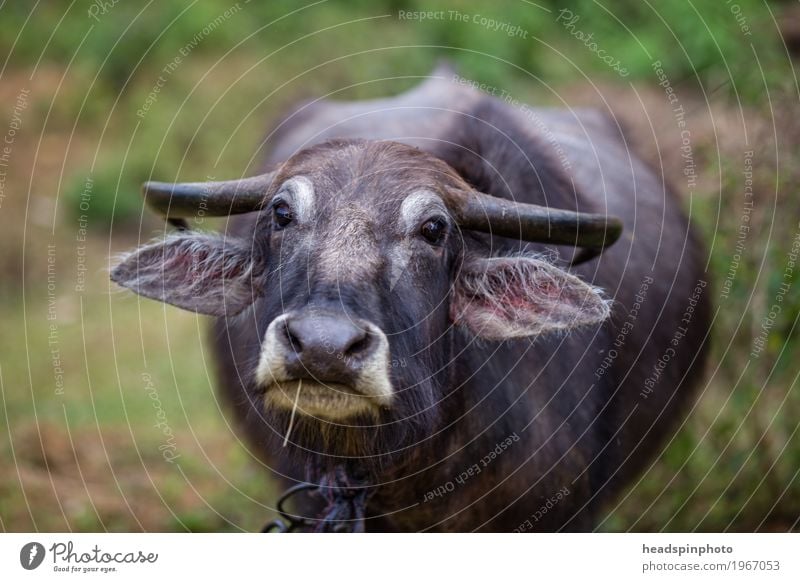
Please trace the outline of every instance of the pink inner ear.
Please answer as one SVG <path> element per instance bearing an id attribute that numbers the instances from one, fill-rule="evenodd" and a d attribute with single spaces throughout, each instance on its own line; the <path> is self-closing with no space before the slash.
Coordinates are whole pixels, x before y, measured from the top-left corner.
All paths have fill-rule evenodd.
<path id="1" fill-rule="evenodd" d="M 199 247 L 192 250 L 182 248 L 164 261 L 164 270 L 173 272 L 186 273 L 185 278 L 193 285 L 201 284 L 212 285 L 221 279 L 233 279 L 241 275 L 245 271 L 246 265 L 234 260 L 225 260 L 225 256 L 217 256 L 205 248 Z"/>
<path id="2" fill-rule="evenodd" d="M 203 248 L 198 248 L 193 251 L 180 247 L 171 253 L 169 249 L 164 249 L 163 271 L 167 273 L 178 274 L 182 274 L 184 282 L 194 285 L 204 282 L 202 281 L 208 276 L 200 266 L 207 261 L 208 254 Z"/>
<path id="3" fill-rule="evenodd" d="M 453 321 L 466 326 L 479 335 L 492 339 L 499 339 L 534 335 L 550 330 L 567 329 L 604 320 L 609 315 L 609 307 L 596 290 L 573 275 L 536 258 L 519 257 L 503 259 L 490 259 L 478 262 L 484 269 L 469 269 L 459 278 L 451 304 L 451 314 Z"/>
<path id="4" fill-rule="evenodd" d="M 548 281 L 537 284 L 537 287 L 539 294 L 546 296 L 551 299 L 557 298 L 562 290 Z"/>
<path id="5" fill-rule="evenodd" d="M 554 301 L 565 300 L 564 290 L 548 278 L 541 278 L 535 282 L 529 281 L 523 281 L 518 273 L 514 271 L 509 271 L 498 275 L 488 274 L 487 279 L 488 286 L 493 292 L 489 295 L 477 295 L 470 299 L 477 303 L 476 307 L 490 311 L 493 315 L 507 319 L 518 318 L 521 312 L 527 312 L 527 315 L 544 315 L 552 306 Z"/>
<path id="6" fill-rule="evenodd" d="M 529 311 L 541 312 L 539 304 L 531 297 L 521 292 L 521 287 L 509 287 L 497 298 L 496 303 L 498 310 L 502 310 L 504 316 L 508 318 L 513 317 L 522 310 Z"/>

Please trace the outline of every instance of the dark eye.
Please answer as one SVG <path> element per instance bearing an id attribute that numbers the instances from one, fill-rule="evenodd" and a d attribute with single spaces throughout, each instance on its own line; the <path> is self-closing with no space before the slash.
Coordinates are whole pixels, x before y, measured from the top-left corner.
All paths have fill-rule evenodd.
<path id="1" fill-rule="evenodd" d="M 289 225 L 294 219 L 294 214 L 289 206 L 286 202 L 280 201 L 273 205 L 273 215 L 275 224 L 279 228 L 283 228 Z"/>
<path id="2" fill-rule="evenodd" d="M 420 234 L 431 244 L 436 244 L 440 243 L 446 234 L 447 226 L 445 221 L 440 218 L 436 218 L 427 221 L 423 224 L 420 230 Z"/>

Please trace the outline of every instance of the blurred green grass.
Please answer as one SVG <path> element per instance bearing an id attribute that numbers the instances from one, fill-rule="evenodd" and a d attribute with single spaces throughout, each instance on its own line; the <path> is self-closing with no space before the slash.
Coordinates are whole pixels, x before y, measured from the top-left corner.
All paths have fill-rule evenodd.
<path id="1" fill-rule="evenodd" d="M 116 4 L 95 21 L 86 15 L 92 2 L 36 6 L 13 2 L 0 9 L 0 52 L 11 56 L 0 84 L 2 103 L 10 103 L 21 86 L 33 88 L 23 135 L 16 141 L 7 197 L 0 208 L 0 321 L 0 378 L 9 438 L 0 437 L 0 528 L 7 530 L 256 530 L 268 515 L 276 494 L 266 471 L 243 449 L 217 402 L 204 346 L 205 322 L 192 315 L 111 291 L 106 274 L 109 256 L 163 231 L 163 224 L 145 212 L 137 189 L 143 180 L 223 178 L 256 171 L 266 126 L 296 101 L 345 87 L 335 98 L 371 98 L 395 93 L 415 84 L 442 56 L 455 63 L 461 75 L 504 89 L 524 102 L 604 104 L 628 122 L 645 155 L 669 176 L 680 175 L 673 148 L 674 122 L 650 66 L 659 58 L 687 106 L 698 112 L 692 120 L 693 144 L 702 172 L 699 189 L 682 200 L 714 251 L 709 267 L 716 294 L 729 271 L 740 222 L 743 124 L 757 156 L 757 210 L 729 298 L 721 300 L 714 327 L 709 382 L 683 428 L 630 492 L 610 509 L 603 530 L 796 530 L 800 507 L 797 364 L 799 297 L 795 282 L 763 354 L 748 365 L 752 343 L 780 285 L 800 209 L 794 190 L 800 179 L 800 136 L 795 79 L 771 18 L 789 4 L 742 0 L 736 2 L 756 34 L 746 38 L 725 2 L 676 2 L 652 7 L 642 2 L 540 2 L 550 13 L 524 2 L 327 1 L 303 7 L 293 2 L 247 3 L 206 36 L 170 75 L 163 70 L 194 37 L 235 3 L 216 0 L 199 3 Z M 58 348 L 65 370 L 64 395 L 56 394 L 47 316 L 47 244 L 56 245 Z M 398 19 L 398 10 L 442 10 L 481 15 L 523 27 L 529 39 L 512 38 L 473 23 L 449 19 L 420 22 Z M 620 57 L 631 74 L 622 80 L 554 20 L 564 7 L 581 16 L 578 28 L 591 32 L 608 53 Z M 180 466 L 166 462 L 158 449 L 165 441 L 141 373 L 150 373 L 181 455 Z M 79 217 L 87 215 L 89 279 L 84 292 L 75 292 Z M 137 115 L 162 74 L 166 81 L 145 115 Z M 88 177 L 93 181 L 90 205 L 79 208 Z"/>

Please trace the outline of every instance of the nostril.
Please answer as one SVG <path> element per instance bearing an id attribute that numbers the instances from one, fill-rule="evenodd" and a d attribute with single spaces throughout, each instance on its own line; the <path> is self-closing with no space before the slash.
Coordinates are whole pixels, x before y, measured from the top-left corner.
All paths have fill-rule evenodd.
<path id="1" fill-rule="evenodd" d="M 345 356 L 356 356 L 360 354 L 366 350 L 370 342 L 369 334 L 364 333 L 362 337 L 354 340 L 347 348 L 345 352 Z"/>
<path id="2" fill-rule="evenodd" d="M 283 328 L 284 332 L 284 336 L 287 344 L 295 353 L 300 353 L 302 350 L 302 343 L 298 337 L 294 334 L 288 325 L 284 325 Z"/>

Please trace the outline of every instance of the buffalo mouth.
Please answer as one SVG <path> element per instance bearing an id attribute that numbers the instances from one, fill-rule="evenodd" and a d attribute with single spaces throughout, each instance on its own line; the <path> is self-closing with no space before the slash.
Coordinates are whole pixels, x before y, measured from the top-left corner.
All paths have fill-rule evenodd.
<path id="1" fill-rule="evenodd" d="M 338 420 L 366 415 L 376 417 L 380 409 L 380 405 L 375 398 L 356 391 L 349 385 L 337 383 L 322 383 L 308 379 L 273 382 L 264 391 L 264 407 L 296 412 L 294 414 L 325 419 Z"/>

